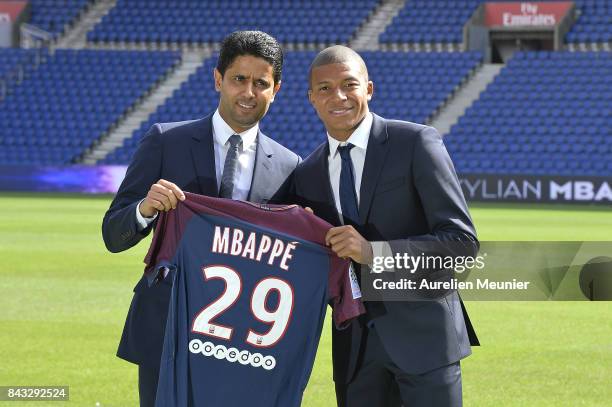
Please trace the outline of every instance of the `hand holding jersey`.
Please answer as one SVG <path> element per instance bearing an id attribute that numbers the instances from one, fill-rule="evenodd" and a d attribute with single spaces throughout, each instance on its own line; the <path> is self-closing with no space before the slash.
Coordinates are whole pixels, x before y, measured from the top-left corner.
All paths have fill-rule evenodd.
<path id="1" fill-rule="evenodd" d="M 138 209 L 143 217 L 149 218 L 155 216 L 158 212 L 163 211 L 167 212 L 172 209 L 175 209 L 178 201 L 184 201 L 185 197 L 184 192 L 175 184 L 169 181 L 161 179 L 154 184 L 153 184 L 147 193 L 147 195 L 143 201 L 139 205 Z"/>
<path id="2" fill-rule="evenodd" d="M 371 244 L 351 225 L 345 225 L 332 228 L 327 232 L 325 240 L 327 245 L 341 258 L 349 258 L 358 263 L 368 265 L 372 264 L 373 258 L 373 252 Z"/>

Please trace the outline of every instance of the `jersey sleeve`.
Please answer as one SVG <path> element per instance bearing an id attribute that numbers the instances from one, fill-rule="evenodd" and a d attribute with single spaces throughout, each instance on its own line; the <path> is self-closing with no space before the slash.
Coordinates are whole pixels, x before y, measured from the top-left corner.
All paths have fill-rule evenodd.
<path id="1" fill-rule="evenodd" d="M 145 267 L 144 272 L 150 286 L 164 277 L 163 269 L 171 266 L 170 262 L 174 256 L 174 252 L 176 251 L 178 235 L 175 233 L 178 231 L 177 224 L 177 215 L 180 210 L 180 206 L 173 210 L 168 212 L 161 212 L 158 220 L 150 247 L 144 259 Z"/>
<path id="2" fill-rule="evenodd" d="M 343 329 L 347 327 L 351 321 L 360 315 L 365 313 L 365 309 L 361 299 L 361 294 L 357 280 L 350 261 L 341 259 L 333 254 L 330 254 L 330 268 L 328 285 L 329 289 L 330 303 L 333 309 L 332 315 L 334 323 L 337 329 Z"/>

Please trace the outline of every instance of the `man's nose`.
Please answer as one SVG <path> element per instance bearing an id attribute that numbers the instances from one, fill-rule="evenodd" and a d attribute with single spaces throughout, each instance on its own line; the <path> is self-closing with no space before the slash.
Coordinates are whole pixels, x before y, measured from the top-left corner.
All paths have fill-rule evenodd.
<path id="1" fill-rule="evenodd" d="M 251 82 L 247 82 L 245 86 L 244 92 L 247 97 L 254 97 L 254 86 Z"/>
<path id="2" fill-rule="evenodd" d="M 334 97 L 335 97 L 340 100 L 345 100 L 347 99 L 346 95 L 344 91 L 341 87 L 338 87 L 336 91 L 332 93 L 334 93 Z"/>

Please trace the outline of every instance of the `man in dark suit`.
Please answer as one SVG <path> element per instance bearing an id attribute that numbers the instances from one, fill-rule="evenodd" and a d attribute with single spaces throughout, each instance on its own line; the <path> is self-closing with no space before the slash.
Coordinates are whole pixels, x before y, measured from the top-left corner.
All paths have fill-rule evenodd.
<path id="1" fill-rule="evenodd" d="M 462 246 L 461 252 L 475 255 L 478 245 L 474 227 L 450 158 L 437 131 L 431 127 L 402 121 L 388 120 L 371 113 L 367 105 L 373 94 L 373 83 L 369 80 L 365 63 L 357 53 L 347 47 L 336 46 L 320 51 L 310 66 L 309 100 L 327 129 L 328 140 L 299 165 L 290 181 L 293 201 L 310 208 L 319 216 L 336 226 L 329 231 L 325 240 L 338 256 L 352 259 L 359 271 L 366 277 L 375 255 L 420 255 L 424 241 L 444 246 L 445 241 Z M 333 328 L 333 366 L 338 406 L 363 406 L 460 406 L 462 401 L 460 360 L 471 353 L 470 345 L 478 342 L 457 292 L 452 291 L 431 301 L 365 301 L 367 312 L 364 318 L 342 332 Z"/>
<path id="2" fill-rule="evenodd" d="M 257 124 L 267 111 L 280 87 L 283 53 L 279 43 L 266 33 L 254 31 L 234 32 L 224 40 L 214 74 L 215 86 L 220 95 L 219 105 L 215 112 L 199 120 L 154 125 L 143 139 L 129 167 L 117 194 L 104 217 L 102 228 L 104 241 L 109 251 L 118 252 L 129 249 L 150 233 L 158 213 L 175 208 L 178 201 L 186 199 L 182 190 L 207 195 L 265 203 L 275 194 L 283 197 L 283 191 L 277 192 L 299 162 L 299 157 L 260 132 Z M 134 294 L 118 350 L 118 356 L 139 365 L 139 393 L 141 406 L 153 406 L 155 397 L 171 283 L 168 278 L 149 288 L 144 275 L 134 289 Z"/>

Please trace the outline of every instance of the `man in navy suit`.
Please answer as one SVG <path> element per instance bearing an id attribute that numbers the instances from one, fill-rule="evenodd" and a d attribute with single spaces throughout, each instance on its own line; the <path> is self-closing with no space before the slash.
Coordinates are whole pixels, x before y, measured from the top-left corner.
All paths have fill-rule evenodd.
<path id="1" fill-rule="evenodd" d="M 293 201 L 310 208 L 319 216 L 336 226 L 327 233 L 326 242 L 338 256 L 352 259 L 359 272 L 369 273 L 375 255 L 420 255 L 424 241 L 442 246 L 447 242 L 462 246 L 461 252 L 475 255 L 478 248 L 476 233 L 453 166 L 439 134 L 434 128 L 409 122 L 385 119 L 370 112 L 368 104 L 373 95 L 373 83 L 369 81 L 366 65 L 359 55 L 348 47 L 334 46 L 321 51 L 312 62 L 310 69 L 309 100 L 326 128 L 328 139 L 300 164 L 289 182 Z M 352 407 L 365 406 L 460 406 L 462 402 L 460 360 L 471 353 L 470 344 L 477 344 L 477 340 L 457 291 L 429 301 L 365 301 L 367 312 L 364 318 L 342 332 L 333 328 L 333 371 L 338 405 Z"/>
<path id="2" fill-rule="evenodd" d="M 265 203 L 276 193 L 278 197 L 284 195 L 280 188 L 300 161 L 299 157 L 260 132 L 258 124 L 266 113 L 280 87 L 283 53 L 279 43 L 269 35 L 259 31 L 243 31 L 233 33 L 224 40 L 214 74 L 215 86 L 220 95 L 218 107 L 215 112 L 199 120 L 156 124 L 147 133 L 136 152 L 118 192 L 105 215 L 102 226 L 103 237 L 108 251 L 117 252 L 129 249 L 150 233 L 158 213 L 175 208 L 179 200 L 185 200 L 183 191 L 207 195 Z M 139 393 L 141 407 L 154 405 L 171 284 L 168 278 L 149 288 L 144 276 L 136 286 L 117 354 L 122 358 L 139 365 Z"/>

